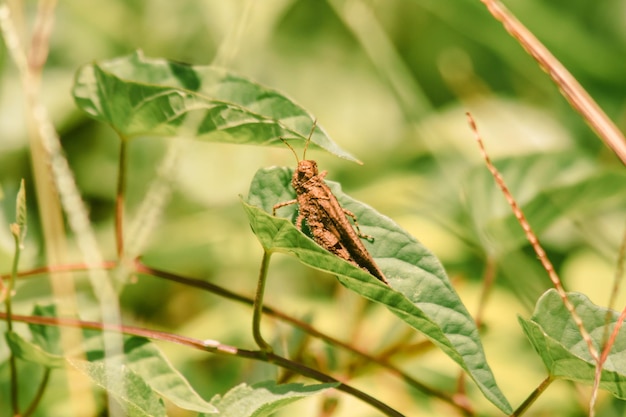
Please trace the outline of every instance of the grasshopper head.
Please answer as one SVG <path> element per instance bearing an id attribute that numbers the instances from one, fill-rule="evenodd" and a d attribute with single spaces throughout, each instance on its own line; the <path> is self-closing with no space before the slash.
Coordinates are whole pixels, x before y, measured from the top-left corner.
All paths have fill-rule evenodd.
<path id="1" fill-rule="evenodd" d="M 312 160 L 302 160 L 298 162 L 298 166 L 293 175 L 291 183 L 293 187 L 298 194 L 306 192 L 306 185 L 310 180 L 318 175 L 318 170 L 316 162 Z"/>
<path id="2" fill-rule="evenodd" d="M 294 182 L 296 179 L 299 183 L 303 183 L 318 175 L 318 170 L 317 163 L 312 160 L 302 160 L 298 162 L 298 165 L 297 169 L 294 173 Z"/>

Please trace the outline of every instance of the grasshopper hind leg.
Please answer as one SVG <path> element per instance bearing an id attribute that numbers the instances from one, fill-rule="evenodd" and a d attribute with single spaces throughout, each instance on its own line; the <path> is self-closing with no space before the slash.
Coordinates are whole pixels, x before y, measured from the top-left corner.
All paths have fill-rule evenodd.
<path id="1" fill-rule="evenodd" d="M 370 242 L 371 243 L 375 241 L 374 237 L 370 235 L 366 235 L 362 233 L 359 227 L 356 215 L 350 211 L 342 207 L 342 209 L 344 213 L 345 214 L 353 219 L 354 225 L 356 230 L 357 236 Z"/>

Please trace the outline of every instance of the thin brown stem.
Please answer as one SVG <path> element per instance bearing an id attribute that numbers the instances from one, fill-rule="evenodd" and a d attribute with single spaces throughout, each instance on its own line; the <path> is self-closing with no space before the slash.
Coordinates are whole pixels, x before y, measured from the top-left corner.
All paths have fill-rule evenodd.
<path id="1" fill-rule="evenodd" d="M 619 249 L 617 263 L 613 286 L 606 314 L 602 346 L 602 350 L 600 358 L 596 365 L 594 380 L 589 406 L 590 411 L 590 415 L 595 413 L 595 406 L 602 376 L 602 367 L 611 351 L 626 316 L 626 306 L 622 311 L 612 331 L 609 336 L 609 325 L 613 316 L 613 307 L 615 304 L 624 272 L 624 263 L 626 259 L 626 231 L 625 229 Z"/>
<path id="2" fill-rule="evenodd" d="M 443 392 L 429 387 L 401 370 L 392 364 L 386 359 L 373 356 L 349 344 L 324 333 L 316 329 L 312 326 L 302 321 L 296 319 L 281 311 L 267 305 L 263 305 L 263 313 L 277 318 L 282 321 L 289 323 L 305 332 L 330 344 L 341 348 L 363 358 L 369 362 L 377 364 L 392 374 L 398 377 L 414 388 L 429 395 L 440 399 L 447 403 L 455 405 L 462 409 L 466 407 L 462 404 L 457 403 L 453 397 Z M 152 268 L 145 265 L 138 260 L 135 265 L 135 272 L 153 276 L 176 282 L 193 287 L 200 288 L 221 296 L 228 299 L 250 305 L 254 303 L 253 299 L 233 292 L 209 282 L 186 277 Z"/>
<path id="3" fill-rule="evenodd" d="M 605 341 L 604 346 L 606 346 L 606 341 L 608 337 L 608 324 L 610 323 L 612 316 L 612 311 L 615 307 L 617 297 L 620 292 L 620 285 L 623 279 L 624 273 L 624 268 L 626 260 L 626 226 L 622 237 L 617 259 L 612 291 L 608 304 L 608 310 L 606 316 L 606 322 L 605 333 L 603 340 Z"/>
<path id="4" fill-rule="evenodd" d="M 570 314 L 587 346 L 589 352 L 594 361 L 598 364 L 599 358 L 599 354 L 591 338 L 575 308 L 567 296 L 560 279 L 537 237 L 521 209 L 512 195 L 500 173 L 494 165 L 485 149 L 482 139 L 479 133 L 475 122 L 470 113 L 467 113 L 468 122 L 474 134 L 484 160 L 496 183 L 501 190 L 532 247 L 558 293 L 564 305 Z"/>
<path id="5" fill-rule="evenodd" d="M 25 278 L 45 274 L 60 272 L 83 271 L 89 268 L 93 268 L 96 266 L 88 266 L 83 263 L 73 263 L 75 264 L 53 265 L 35 268 L 17 273 L 17 278 Z M 100 266 L 101 269 L 113 269 L 118 263 L 114 261 L 105 261 Z M 0 275 L 0 279 L 5 280 L 9 279 L 10 273 L 5 275 Z"/>
<path id="6" fill-rule="evenodd" d="M 358 356 L 371 363 L 377 364 L 393 375 L 401 379 L 410 386 L 433 397 L 437 398 L 462 410 L 467 411 L 466 405 L 448 394 L 427 386 L 392 364 L 386 354 L 381 357 L 373 356 L 349 344 L 324 333 L 316 329 L 312 326 L 272 307 L 264 305 L 262 309 L 263 313 L 290 324 L 317 338 L 322 340 L 331 345 L 341 348 Z M 241 295 L 207 281 L 187 277 L 150 267 L 137 260 L 134 265 L 134 271 L 139 274 L 143 274 L 156 277 L 207 291 L 227 299 L 252 306 L 255 302 L 252 298 Z M 23 278 L 48 273 L 52 271 L 79 271 L 88 268 L 83 264 L 69 264 L 38 268 L 21 272 L 18 276 Z M 104 269 L 114 269 L 117 263 L 109 260 L 100 266 Z M 418 351 L 422 351 L 424 345 L 433 346 L 430 342 L 419 345 Z"/>
<path id="7" fill-rule="evenodd" d="M 362 400 L 385 414 L 389 416 L 404 416 L 400 413 L 386 404 L 366 394 L 361 391 L 330 376 L 308 367 L 304 366 L 299 363 L 293 362 L 285 358 L 272 353 L 268 354 L 269 361 L 279 366 L 293 371 L 321 382 L 332 383 L 339 383 L 337 389 Z"/>
<path id="8" fill-rule="evenodd" d="M 277 366 L 288 369 L 320 382 L 331 383 L 338 383 L 336 389 L 351 395 L 365 402 L 388 416 L 401 417 L 403 415 L 386 404 L 367 394 L 326 374 L 273 353 L 260 350 L 249 350 L 223 344 L 214 340 L 200 340 L 176 334 L 131 326 L 87 321 L 66 318 L 14 315 L 14 320 L 27 323 L 52 326 L 63 326 L 94 330 L 114 332 L 156 340 L 165 341 L 217 354 L 233 356 L 276 364 Z M 6 319 L 6 313 L 0 312 L 0 319 Z"/>

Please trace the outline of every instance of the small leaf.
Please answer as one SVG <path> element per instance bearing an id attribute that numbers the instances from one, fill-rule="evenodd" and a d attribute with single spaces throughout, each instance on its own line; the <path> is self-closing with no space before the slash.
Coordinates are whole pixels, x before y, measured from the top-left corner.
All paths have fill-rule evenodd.
<path id="1" fill-rule="evenodd" d="M 146 381 L 153 390 L 179 407 L 188 410 L 207 413 L 217 413 L 216 409 L 197 394 L 185 378 L 178 372 L 155 344 L 146 339 L 132 337 L 125 342 L 125 359 L 129 368 Z"/>
<path id="2" fill-rule="evenodd" d="M 76 75 L 73 93 L 77 105 L 96 119 L 109 124 L 124 138 L 139 136 L 175 136 L 236 144 L 269 145 L 283 145 L 279 138 L 307 140 L 314 120 L 304 109 L 282 94 L 224 70 L 208 66 L 192 66 L 162 59 L 146 59 L 139 51 L 131 55 L 82 67 Z M 358 162 L 355 158 L 331 141 L 322 128 L 317 126 L 310 142 L 340 157 Z"/>
<path id="3" fill-rule="evenodd" d="M 522 318 L 518 319 L 526 335 L 544 363 L 550 376 L 575 381 L 590 385 L 594 383 L 595 363 L 589 353 L 587 346 L 570 314 L 565 307 L 556 290 L 550 289 L 539 300 L 532 316 L 528 321 Z M 626 333 L 622 328 L 603 367 L 600 387 L 621 399 L 626 399 Z M 577 293 L 568 293 L 569 298 L 592 338 L 596 349 L 600 350 L 605 336 L 605 328 L 608 309 L 594 305 L 585 295 Z M 617 312 L 610 310 L 609 331 L 612 331 L 619 316 Z"/>
<path id="4" fill-rule="evenodd" d="M 261 417 L 270 416 L 279 409 L 300 399 L 325 391 L 338 385 L 333 383 L 309 385 L 297 384 L 290 384 L 278 385 L 272 381 L 266 381 L 251 386 L 244 384 L 234 387 L 222 397 L 218 395 L 212 398 L 211 402 L 219 411 L 221 417 Z"/>
<path id="5" fill-rule="evenodd" d="M 292 199 L 295 195 L 290 183 L 292 172 L 289 168 L 272 168 L 259 170 L 252 181 L 249 198 L 244 207 L 253 231 L 267 252 L 282 252 L 296 257 L 304 264 L 317 269 L 335 274 L 344 286 L 369 299 L 383 304 L 404 321 L 424 334 L 464 369 L 465 369 L 488 399 L 504 412 L 511 412 L 511 407 L 497 386 L 486 360 L 475 323 L 451 285 L 440 263 L 432 253 L 388 218 L 378 213 L 370 207 L 349 197 L 342 192 L 338 184 L 328 181 L 327 183 L 342 206 L 356 215 L 362 232 L 375 238 L 374 243 L 362 241 L 388 279 L 391 287 L 385 285 L 368 273 L 327 251 L 297 229 L 290 220 L 270 215 L 274 204 Z M 295 207 L 280 209 L 278 214 L 282 216 L 286 214 L 293 218 Z"/>
<path id="6" fill-rule="evenodd" d="M 48 353 L 54 354 L 60 356 L 64 353 L 61 344 L 61 334 L 60 329 L 56 326 L 48 326 L 29 323 L 28 326 L 33 336 L 33 341 Z M 43 306 L 37 305 L 33 309 L 32 315 L 42 317 L 56 317 L 56 307 L 52 305 Z"/>
<path id="7" fill-rule="evenodd" d="M 20 183 L 20 187 L 16 199 L 16 222 L 11 225 L 11 231 L 14 236 L 21 247 L 23 244 L 26 235 L 27 225 L 27 213 L 26 200 L 25 183 L 23 178 Z"/>
<path id="8" fill-rule="evenodd" d="M 164 403 L 154 392 L 144 379 L 139 376 L 126 366 L 119 367 L 119 363 L 102 361 L 89 362 L 68 358 L 69 363 L 75 368 L 89 378 L 97 385 L 104 389 L 116 399 L 125 409 L 125 416 L 134 417 L 165 417 L 166 413 Z"/>
<path id="9" fill-rule="evenodd" d="M 200 397 L 187 381 L 161 352 L 156 345 L 147 339 L 136 337 L 126 337 L 124 341 L 124 356 L 121 360 L 117 358 L 110 358 L 91 360 L 93 358 L 103 358 L 105 354 L 102 350 L 101 335 L 87 339 L 86 346 L 95 346 L 94 350 L 86 352 L 92 363 L 100 362 L 113 363 L 123 362 L 125 369 L 132 371 L 134 379 L 139 379 L 155 393 L 183 409 L 207 413 L 215 413 L 217 409 Z"/>
<path id="10" fill-rule="evenodd" d="M 14 332 L 7 332 L 6 337 L 7 343 L 11 349 L 12 353 L 17 357 L 23 360 L 41 365 L 50 368 L 59 368 L 65 366 L 65 357 L 48 353 L 39 346 L 25 340 L 18 334 Z"/>
<path id="11" fill-rule="evenodd" d="M 155 344 L 146 339 L 137 337 L 126 337 L 124 341 L 124 355 L 123 360 L 124 366 L 134 373 L 133 379 L 139 378 L 157 394 L 183 409 L 199 412 L 210 413 L 215 413 L 216 409 L 210 404 L 199 396 L 184 377 L 179 373 Z M 59 329 L 54 326 L 31 325 L 29 325 L 35 341 L 42 347 L 50 352 L 62 352 Z M 105 356 L 103 350 L 102 333 L 93 331 L 83 331 L 84 339 L 82 348 L 91 363 L 101 362 Z M 56 311 L 55 306 L 35 306 L 34 315 L 49 317 L 56 317 Z M 119 358 L 105 358 L 105 362 L 119 362 Z M 93 381 L 101 386 L 101 381 Z"/>
<path id="12" fill-rule="evenodd" d="M 25 181 L 22 179 L 20 183 L 20 187 L 18 193 L 16 201 L 16 219 L 18 224 L 22 227 L 26 225 L 27 221 L 27 211 L 26 200 Z"/>

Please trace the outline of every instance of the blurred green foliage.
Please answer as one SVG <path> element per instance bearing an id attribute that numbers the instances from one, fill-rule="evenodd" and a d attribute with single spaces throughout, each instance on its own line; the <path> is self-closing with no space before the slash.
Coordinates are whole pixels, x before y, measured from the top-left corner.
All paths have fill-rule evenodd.
<path id="1" fill-rule="evenodd" d="M 471 312 L 477 302 L 480 282 L 489 261 L 496 266 L 497 287 L 487 308 L 485 348 L 500 385 L 515 407 L 546 375 L 514 318 L 516 314 L 528 317 L 536 299 L 551 285 L 510 218 L 510 213 L 482 163 L 463 113 L 472 111 L 490 153 L 522 206 L 527 202 L 538 210 L 528 213 L 530 223 L 538 222 L 541 240 L 569 289 L 583 292 L 599 304 L 606 304 L 624 222 L 625 195 L 623 167 L 574 111 L 545 74 L 477 0 L 267 0 L 263 1 L 65 0 L 58 3 L 49 59 L 42 77 L 42 96 L 52 115 L 107 258 L 114 255 L 113 209 L 120 141 L 112 130 L 78 112 L 69 93 L 78 66 L 143 49 L 146 56 L 221 66 L 288 94 L 314 115 L 335 141 L 365 163 L 362 167 L 317 151 L 310 154 L 346 192 L 387 214 L 417 237 L 441 259 Z M 238 195 L 245 194 L 255 171 L 263 166 L 295 164 L 290 151 L 185 141 L 174 181 L 174 193 L 142 259 L 148 264 L 214 282 L 244 294 L 253 293 L 262 250 L 250 231 Z M 566 66 L 624 132 L 626 128 L 625 0 L 511 0 L 504 2 Z M 353 342 L 373 351 L 405 336 L 405 327 L 390 327 L 394 317 L 375 305 L 366 310 L 361 320 L 336 318 L 357 316 L 363 307 L 330 277 L 307 270 L 285 257 L 274 258 L 266 301 L 296 316 L 311 314 L 315 325 L 339 336 L 355 334 Z M 143 276 L 123 291 L 122 300 L 126 320 L 241 346 L 251 346 L 249 309 L 208 294 Z M 14 65 L 0 45 L 0 187 L 4 198 L 0 203 L 0 273 L 9 272 L 13 250 L 8 225 L 14 218 L 14 200 L 21 178 L 26 178 L 29 206 L 29 233 L 20 269 L 45 265 L 28 153 L 28 125 L 23 115 L 24 97 Z M 275 377 L 274 367 L 210 356 L 164 345 L 169 356 L 207 399 L 243 380 L 252 382 Z M 130 145 L 127 214 L 131 221 L 164 153 L 167 139 L 137 138 Z M 563 382 L 552 386 L 527 415 L 580 415 L 576 390 Z M 365 380 L 361 383 L 410 415 L 427 401 L 422 395 L 397 389 L 399 382 Z M 450 390 L 455 381 L 445 380 L 453 367 L 440 355 L 432 353 L 404 365 L 409 373 L 427 375 Z M 32 303 L 49 297 L 45 277 L 19 284 L 15 308 L 28 312 Z M 592 183 L 593 189 L 581 188 L 577 199 L 553 199 L 554 191 Z M 608 398 L 597 413 L 617 416 L 624 405 Z M 325 346 L 316 343 L 308 347 L 311 362 L 325 359 Z M 280 325 L 275 337 L 290 349 L 291 330 Z M 37 7 L 28 1 L 25 22 L 31 22 Z M 433 405 L 432 416 L 446 412 Z M 540 211 L 542 198 L 551 209 Z M 593 178 L 613 178 L 608 181 L 589 182 Z M 342 406 L 350 412 L 351 398 Z M 7 379 L 2 369 L 2 390 Z"/>

